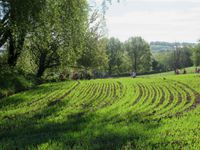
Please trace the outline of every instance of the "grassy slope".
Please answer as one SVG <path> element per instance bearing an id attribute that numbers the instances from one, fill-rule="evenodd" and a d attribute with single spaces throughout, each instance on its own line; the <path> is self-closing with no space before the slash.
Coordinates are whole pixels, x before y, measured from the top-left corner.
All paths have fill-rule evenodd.
<path id="1" fill-rule="evenodd" d="M 198 149 L 200 145 L 199 139 L 200 135 L 199 129 L 200 125 L 200 108 L 193 109 L 197 104 L 197 92 L 200 93 L 200 76 L 194 75 L 182 75 L 176 76 L 172 75 L 152 76 L 141 77 L 134 79 L 128 78 L 114 79 L 73 82 L 75 81 L 50 84 L 46 84 L 39 86 L 33 90 L 17 94 L 0 101 L 0 149 L 28 148 L 33 149 L 120 149 L 149 149 L 153 148 L 160 149 L 172 148 L 179 149 Z"/>
<path id="2" fill-rule="evenodd" d="M 160 73 L 156 74 L 148 75 L 144 75 L 144 77 L 149 76 L 163 76 L 170 75 L 174 75 L 174 71 L 171 71 L 169 72 Z M 187 67 L 189 68 L 185 68 L 187 72 L 187 74 L 194 74 L 195 72 L 195 68 L 197 67 Z M 180 70 L 180 74 L 184 73 L 183 72 L 183 70 Z"/>
<path id="3" fill-rule="evenodd" d="M 29 79 L 28 79 L 19 73 L 15 70 L 12 70 L 8 68 L 0 68 L 0 98 L 14 94 L 14 93 L 22 91 L 28 89 L 34 85 L 34 82 Z"/>

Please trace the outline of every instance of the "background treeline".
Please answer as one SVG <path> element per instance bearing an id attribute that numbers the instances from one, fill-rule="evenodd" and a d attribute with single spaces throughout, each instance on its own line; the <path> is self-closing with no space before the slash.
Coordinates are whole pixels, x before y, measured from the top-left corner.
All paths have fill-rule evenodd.
<path id="1" fill-rule="evenodd" d="M 131 38 L 124 43 L 122 43 L 117 39 L 113 38 L 109 39 L 105 38 L 105 32 L 104 7 L 100 10 L 90 6 L 89 5 L 87 0 L 76 1 L 66 0 L 60 0 L 56 1 L 52 0 L 43 0 L 37 1 L 26 0 L 20 1 L 0 0 L 0 15 L 1 20 L 0 25 L 0 47 L 4 50 L 0 57 L 1 69 L 1 75 L 8 70 L 14 70 L 29 76 L 32 75 L 38 80 L 43 79 L 66 79 L 70 78 L 77 79 L 81 78 L 82 79 L 94 77 L 102 77 L 125 73 L 134 70 L 138 72 L 145 72 L 150 71 L 151 54 L 149 44 L 139 37 Z"/>
<path id="2" fill-rule="evenodd" d="M 152 53 L 149 43 L 140 37 L 131 37 L 124 42 L 122 42 L 116 38 L 109 39 L 105 37 L 106 30 L 104 16 L 106 3 L 102 3 L 102 10 L 98 8 L 89 6 L 88 1 L 84 0 L 75 1 L 69 0 L 42 0 L 38 1 L 26 0 L 15 1 L 7 0 L 0 0 L 0 46 L 1 50 L 0 55 L 0 90 L 10 88 L 13 83 L 17 83 L 12 87 L 13 91 L 31 87 L 33 81 L 40 83 L 45 80 L 55 81 L 69 79 L 86 79 L 102 77 L 117 76 L 128 76 L 130 72 L 134 71 L 140 74 L 166 71 L 200 64 L 199 60 L 200 54 L 200 44 L 194 48 L 191 46 L 183 47 L 178 46 L 172 51 L 168 51 L 156 53 Z"/>
<path id="3" fill-rule="evenodd" d="M 178 46 L 179 47 L 195 47 L 196 45 L 196 43 L 191 43 L 185 42 L 179 43 L 181 42 L 174 42 L 172 43 L 160 41 L 156 41 L 154 42 L 150 42 L 150 47 L 153 52 L 155 52 L 167 50 L 176 50 L 174 49 Z"/>
<path id="4" fill-rule="evenodd" d="M 200 44 L 195 45 L 197 46 L 193 46 L 181 47 L 177 46 L 176 45 L 175 50 L 170 50 L 155 52 L 153 52 L 153 64 L 154 68 L 159 69 L 163 71 L 169 71 L 177 69 L 182 69 L 188 67 L 195 66 L 199 66 L 200 64 L 200 54 L 199 56 L 200 48 Z"/>

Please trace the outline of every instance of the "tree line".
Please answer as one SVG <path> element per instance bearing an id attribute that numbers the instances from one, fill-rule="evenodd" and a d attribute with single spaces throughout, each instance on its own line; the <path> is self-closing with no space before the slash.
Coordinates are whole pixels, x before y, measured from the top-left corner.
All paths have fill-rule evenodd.
<path id="1" fill-rule="evenodd" d="M 6 66 L 19 70 L 27 74 L 32 74 L 38 78 L 47 78 L 51 76 L 56 76 L 60 78 L 69 78 L 69 76 L 76 74 L 78 77 L 81 73 L 82 78 L 88 74 L 92 76 L 99 77 L 127 74 L 133 71 L 138 73 L 155 72 L 190 66 L 193 64 L 199 65 L 199 53 L 200 46 L 193 48 L 177 48 L 175 51 L 171 52 L 152 54 L 149 43 L 148 43 L 141 37 L 131 37 L 123 43 L 118 38 L 106 38 L 105 33 L 104 7 L 106 6 L 106 1 L 104 1 L 102 10 L 90 6 L 87 0 L 72 1 L 70 0 L 42 0 L 38 1 L 26 0 L 15 1 L 5 0 L 0 0 L 0 46 L 5 49 L 4 53 L 0 55 L 0 61 L 1 69 Z"/>
<path id="2" fill-rule="evenodd" d="M 155 52 L 153 54 L 153 68 L 163 71 L 170 71 L 178 69 L 181 69 L 193 66 L 199 66 L 200 64 L 200 54 L 199 56 L 200 50 L 200 44 L 195 45 L 197 46 L 180 46 L 182 47 L 176 46 L 174 50 L 169 50 L 165 51 Z"/>

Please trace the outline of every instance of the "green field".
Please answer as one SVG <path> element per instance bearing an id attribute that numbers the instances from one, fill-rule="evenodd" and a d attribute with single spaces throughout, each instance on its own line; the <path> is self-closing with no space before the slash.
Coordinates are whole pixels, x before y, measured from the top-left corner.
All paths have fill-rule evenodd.
<path id="1" fill-rule="evenodd" d="M 200 76 L 194 74 L 189 75 L 145 76 L 136 78 L 102 79 L 86 81 L 71 81 L 56 83 L 51 83 L 38 86 L 34 89 L 11 96 L 0 100 L 0 149 L 75 149 L 96 149 L 107 150 L 130 149 L 200 149 L 200 108 L 198 104 L 200 103 Z"/>

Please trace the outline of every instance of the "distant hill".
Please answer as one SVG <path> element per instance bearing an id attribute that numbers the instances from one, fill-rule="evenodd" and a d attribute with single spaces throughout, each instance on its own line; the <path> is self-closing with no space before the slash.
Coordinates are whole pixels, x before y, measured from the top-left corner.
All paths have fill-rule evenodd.
<path id="1" fill-rule="evenodd" d="M 158 41 L 154 42 L 151 42 L 150 45 L 151 50 L 155 52 L 155 51 L 159 51 L 174 50 L 175 48 L 175 46 L 182 47 L 186 47 L 184 46 L 189 47 L 193 47 L 197 44 L 195 43 L 186 43 L 188 42 L 178 43 L 180 42 L 173 43 Z"/>

